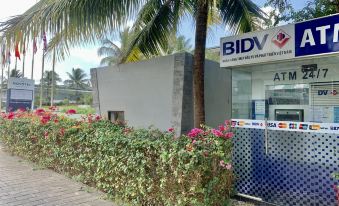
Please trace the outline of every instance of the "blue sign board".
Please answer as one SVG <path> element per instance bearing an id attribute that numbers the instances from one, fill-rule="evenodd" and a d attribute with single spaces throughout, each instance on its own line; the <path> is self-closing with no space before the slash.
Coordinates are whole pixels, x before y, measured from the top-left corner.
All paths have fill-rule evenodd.
<path id="1" fill-rule="evenodd" d="M 227 67 L 236 66 L 274 61 L 289 60 L 299 57 L 304 57 L 312 55 L 318 55 L 330 53 L 339 52 L 339 14 L 334 15 L 293 24 L 289 24 L 267 30 L 246 33 L 241 35 L 222 38 L 221 43 L 220 61 L 221 67 Z"/>
<path id="2" fill-rule="evenodd" d="M 299 23 L 295 24 L 295 56 L 297 57 L 302 56 L 319 54 L 335 52 L 339 52 L 339 35 L 338 37 L 339 29 L 339 15 L 336 15 L 327 17 L 313 20 Z"/>

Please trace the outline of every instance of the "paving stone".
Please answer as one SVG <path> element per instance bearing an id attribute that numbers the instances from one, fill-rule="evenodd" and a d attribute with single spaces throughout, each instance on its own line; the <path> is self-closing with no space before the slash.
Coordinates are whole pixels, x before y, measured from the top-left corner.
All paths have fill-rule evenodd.
<path id="1" fill-rule="evenodd" d="M 72 180 L 51 170 L 46 169 L 38 170 L 30 163 L 18 157 L 12 155 L 6 152 L 0 142 L 0 206 L 17 206 L 21 205 L 28 206 L 34 206 L 41 205 L 45 206 L 68 205 L 109 206 L 116 206 L 113 202 L 101 199 L 104 195 L 104 194 L 93 189 L 90 193 L 82 190 L 87 187 L 87 186 Z"/>

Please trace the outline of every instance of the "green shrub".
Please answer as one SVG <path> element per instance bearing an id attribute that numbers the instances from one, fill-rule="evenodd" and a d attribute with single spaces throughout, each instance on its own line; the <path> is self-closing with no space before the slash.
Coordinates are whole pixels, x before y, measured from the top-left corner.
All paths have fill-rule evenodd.
<path id="1" fill-rule="evenodd" d="M 232 145 L 230 139 L 233 135 L 227 131 L 227 126 L 221 126 L 218 130 L 206 128 L 204 130 L 194 129 L 186 136 L 176 138 L 172 129 L 166 132 L 162 132 L 158 130 L 135 129 L 114 124 L 91 115 L 85 117 L 80 121 L 73 120 L 63 116 L 59 116 L 40 110 L 33 113 L 23 112 L 3 114 L 0 120 L 0 140 L 14 153 L 52 169 L 75 177 L 79 180 L 89 185 L 94 186 L 103 191 L 124 202 L 135 205 L 225 205 L 232 192 L 233 176 L 230 162 Z"/>

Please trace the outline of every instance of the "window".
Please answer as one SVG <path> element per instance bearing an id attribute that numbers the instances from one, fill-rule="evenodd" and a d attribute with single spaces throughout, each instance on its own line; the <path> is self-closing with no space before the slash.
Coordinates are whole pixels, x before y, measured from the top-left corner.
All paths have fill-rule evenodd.
<path id="1" fill-rule="evenodd" d="M 122 122 L 122 124 L 125 120 L 124 115 L 124 111 L 109 111 L 108 114 L 108 119 L 112 122 Z"/>

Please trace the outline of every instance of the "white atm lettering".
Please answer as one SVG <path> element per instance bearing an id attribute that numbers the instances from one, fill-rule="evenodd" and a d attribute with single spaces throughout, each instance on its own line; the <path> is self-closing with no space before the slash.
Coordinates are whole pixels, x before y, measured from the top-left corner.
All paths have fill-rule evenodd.
<path id="1" fill-rule="evenodd" d="M 316 45 L 315 42 L 312 31 L 311 29 L 306 29 L 304 32 L 304 33 L 300 47 L 303 47 L 301 48 L 305 47 L 306 43 L 310 44 L 310 46 L 312 46 Z"/>
<path id="2" fill-rule="evenodd" d="M 300 46 L 302 48 L 304 48 L 306 46 L 314 46 L 316 45 L 316 39 L 315 41 L 313 33 L 311 29 L 306 29 L 305 28 Z M 324 26 L 316 27 L 316 31 L 320 33 L 320 38 L 317 42 L 318 43 L 322 45 L 326 44 L 327 42 L 327 36 L 331 36 L 332 35 L 327 35 L 329 29 L 331 29 L 331 25 L 326 25 Z M 333 25 L 333 43 L 335 43 L 339 42 L 339 23 Z"/>

